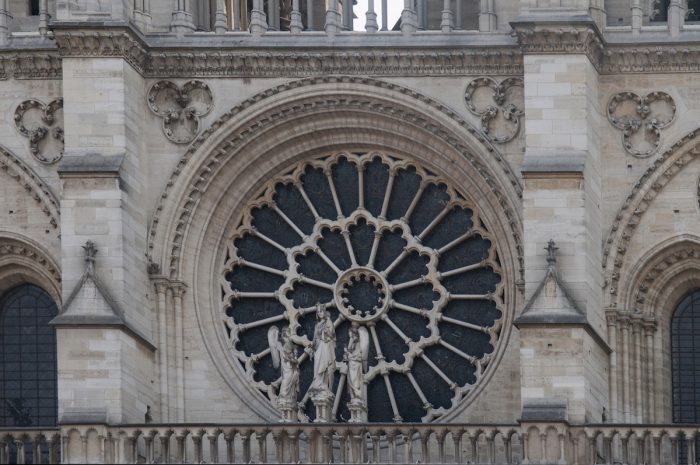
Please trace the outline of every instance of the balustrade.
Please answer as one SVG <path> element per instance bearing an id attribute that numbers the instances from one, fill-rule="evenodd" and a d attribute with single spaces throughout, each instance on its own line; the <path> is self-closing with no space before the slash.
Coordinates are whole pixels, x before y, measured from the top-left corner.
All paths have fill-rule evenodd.
<path id="1" fill-rule="evenodd" d="M 561 423 L 537 422 L 517 425 L 294 423 L 218 425 L 204 424 L 152 424 L 121 426 L 87 425 L 67 425 L 54 429 L 0 429 L 0 463 L 233 463 L 459 463 L 500 465 L 513 464 L 645 464 L 649 465 L 694 464 L 696 456 L 696 438 L 700 432 L 699 425 L 593 425 L 571 426 Z"/>

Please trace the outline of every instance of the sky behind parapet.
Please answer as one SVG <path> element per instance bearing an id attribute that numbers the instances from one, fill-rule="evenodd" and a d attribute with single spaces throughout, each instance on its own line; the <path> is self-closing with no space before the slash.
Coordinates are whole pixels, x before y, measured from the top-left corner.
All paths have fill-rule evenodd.
<path id="1" fill-rule="evenodd" d="M 354 21 L 354 30 L 359 31 L 364 31 L 365 27 L 366 15 L 368 0 L 357 0 L 357 4 L 354 8 L 354 12 L 357 17 Z M 404 0 L 388 0 L 388 26 L 390 30 L 398 20 L 403 9 Z M 380 28 L 381 28 L 382 21 L 381 0 L 374 0 L 375 10 L 378 16 L 377 21 Z"/>

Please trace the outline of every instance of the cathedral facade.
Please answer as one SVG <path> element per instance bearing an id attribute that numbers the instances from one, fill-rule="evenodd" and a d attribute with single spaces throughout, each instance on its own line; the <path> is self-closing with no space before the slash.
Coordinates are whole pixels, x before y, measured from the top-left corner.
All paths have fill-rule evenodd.
<path id="1" fill-rule="evenodd" d="M 700 109 L 700 2 L 693 0 L 247 0 L 0 0 L 0 253 L 0 463 L 183 463 L 342 462 L 532 464 L 695 464 L 700 455 L 700 321 Z M 402 11 L 396 23 L 387 19 L 399 2 Z"/>

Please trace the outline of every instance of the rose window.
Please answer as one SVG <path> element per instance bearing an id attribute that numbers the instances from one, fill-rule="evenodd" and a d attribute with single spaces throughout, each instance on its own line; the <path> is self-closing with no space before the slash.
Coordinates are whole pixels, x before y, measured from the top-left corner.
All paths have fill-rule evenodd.
<path id="1" fill-rule="evenodd" d="M 308 389 L 313 377 L 313 362 L 309 356 L 316 320 L 315 308 L 319 302 L 329 311 L 337 332 L 334 418 L 339 422 L 348 420 L 346 378 L 347 366 L 343 359 L 350 325 L 365 326 L 370 337 L 368 368 L 364 374 L 369 422 L 428 421 L 445 414 L 470 393 L 486 371 L 499 339 L 503 314 L 502 272 L 495 242 L 476 207 L 457 187 L 416 163 L 383 154 L 342 154 L 303 162 L 269 182 L 260 195 L 249 203 L 229 243 L 222 283 L 225 326 L 231 347 L 249 381 L 274 403 L 280 384 L 280 370 L 274 367 L 267 335 L 272 325 L 288 329 L 297 350 L 300 374 L 299 419 L 314 419 L 314 410 Z"/>

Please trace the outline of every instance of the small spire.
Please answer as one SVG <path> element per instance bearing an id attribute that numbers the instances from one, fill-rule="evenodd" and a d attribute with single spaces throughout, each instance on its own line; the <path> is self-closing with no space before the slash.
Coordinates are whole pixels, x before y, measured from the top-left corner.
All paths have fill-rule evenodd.
<path id="1" fill-rule="evenodd" d="M 545 250 L 547 250 L 547 262 L 549 266 L 553 266 L 555 265 L 557 261 L 556 256 L 556 251 L 560 248 L 556 247 L 555 243 L 553 239 L 550 239 Z"/>
<path id="2" fill-rule="evenodd" d="M 97 253 L 97 248 L 94 242 L 89 239 L 83 247 L 85 251 L 85 259 L 87 266 L 88 271 L 91 272 L 94 270 L 95 257 Z"/>

